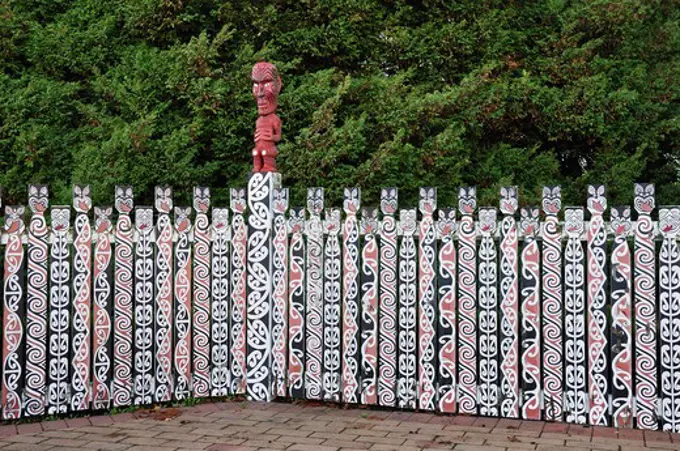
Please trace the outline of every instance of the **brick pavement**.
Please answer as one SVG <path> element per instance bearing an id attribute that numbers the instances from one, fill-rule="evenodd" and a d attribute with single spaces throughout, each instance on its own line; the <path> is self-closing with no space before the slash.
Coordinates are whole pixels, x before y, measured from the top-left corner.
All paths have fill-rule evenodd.
<path id="1" fill-rule="evenodd" d="M 580 451 L 587 450 L 620 451 L 673 449 L 680 450 L 680 435 L 657 432 L 582 427 L 564 424 L 457 416 L 443 416 L 425 413 L 393 412 L 381 410 L 350 409 L 311 403 L 296 404 L 276 403 L 221 402 L 176 409 L 170 408 L 109 416 L 105 415 L 13 425 L 0 425 L 0 450 L 55 450 L 59 449 L 142 450 L 204 450 L 215 451 L 269 449 L 306 450 L 314 451 L 363 449 L 376 450 L 444 450 L 475 451 L 532 450 Z"/>

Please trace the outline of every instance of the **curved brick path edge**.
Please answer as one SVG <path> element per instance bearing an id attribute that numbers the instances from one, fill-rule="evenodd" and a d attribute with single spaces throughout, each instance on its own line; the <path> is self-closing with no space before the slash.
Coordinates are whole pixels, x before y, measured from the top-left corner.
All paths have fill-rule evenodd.
<path id="1" fill-rule="evenodd" d="M 477 451 L 529 450 L 581 451 L 586 450 L 618 451 L 651 450 L 680 450 L 680 434 L 671 434 L 657 431 L 623 430 L 584 427 L 565 424 L 463 416 L 444 416 L 433 414 L 360 409 L 309 403 L 279 403 L 217 402 L 182 408 L 166 408 L 158 410 L 0 426 L 0 450 L 33 450 L 86 449 L 142 451 L 147 450 L 207 450 L 212 451 L 274 449 L 321 451 L 334 450 L 440 450 Z"/>

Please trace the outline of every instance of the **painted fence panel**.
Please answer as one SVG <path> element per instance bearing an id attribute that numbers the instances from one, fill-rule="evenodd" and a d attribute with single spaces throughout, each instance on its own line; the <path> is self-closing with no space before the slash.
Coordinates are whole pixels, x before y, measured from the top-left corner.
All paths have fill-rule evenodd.
<path id="1" fill-rule="evenodd" d="M 170 187 L 155 187 L 155 207 L 157 214 L 155 248 L 155 269 L 154 282 L 155 290 L 154 305 L 155 309 L 154 334 L 154 342 L 155 350 L 154 359 L 155 375 L 154 402 L 165 402 L 172 399 L 172 305 L 173 301 L 172 278 L 173 260 L 172 243 L 173 228 L 171 223 L 170 214 L 173 208 L 172 191 Z"/>
<path id="2" fill-rule="evenodd" d="M 327 209 L 324 224 L 324 230 L 327 234 L 324 248 L 323 313 L 324 328 L 323 335 L 323 396 L 325 400 L 340 401 L 341 385 L 341 253 L 339 236 L 341 225 L 341 214 L 339 209 Z"/>
<path id="3" fill-rule="evenodd" d="M 417 376 L 416 372 L 417 360 L 417 272 L 415 234 L 417 226 L 415 209 L 401 209 L 400 214 L 399 228 L 402 235 L 399 251 L 399 271 L 398 344 L 397 403 L 400 408 L 416 409 L 417 393 Z"/>
<path id="4" fill-rule="evenodd" d="M 346 216 L 343 229 L 343 241 L 342 245 L 343 259 L 343 328 L 342 389 L 342 400 L 347 403 L 359 403 L 359 382 L 360 378 L 359 367 L 360 358 L 359 311 L 359 227 L 357 216 L 360 206 L 360 192 L 358 188 L 344 189 L 344 197 L 343 206 Z"/>

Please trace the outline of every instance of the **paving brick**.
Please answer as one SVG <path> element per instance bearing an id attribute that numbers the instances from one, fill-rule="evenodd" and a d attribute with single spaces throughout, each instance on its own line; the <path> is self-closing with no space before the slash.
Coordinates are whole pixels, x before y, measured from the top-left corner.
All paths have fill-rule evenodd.
<path id="1" fill-rule="evenodd" d="M 454 450 L 459 451 L 503 451 L 507 448 L 495 446 L 486 446 L 466 444 L 457 444 L 454 448 Z"/>
<path id="2" fill-rule="evenodd" d="M 423 447 L 418 447 L 405 445 L 401 445 L 397 448 L 391 445 L 374 444 L 370 449 L 372 451 L 395 451 L 396 448 L 400 451 L 420 451 Z M 341 449 L 344 451 L 344 448 Z"/>
<path id="3" fill-rule="evenodd" d="M 114 421 L 110 415 L 98 415 L 90 417 L 90 421 L 93 426 L 98 426 L 109 425 L 114 423 Z"/>
<path id="4" fill-rule="evenodd" d="M 258 448 L 247 446 L 238 445 L 222 444 L 215 444 L 206 449 L 209 451 L 254 451 Z"/>
<path id="5" fill-rule="evenodd" d="M 593 432 L 592 428 L 587 426 L 577 425 L 570 425 L 568 430 L 568 434 L 572 440 L 578 439 L 588 441 L 590 441 Z"/>
<path id="6" fill-rule="evenodd" d="M 275 440 L 259 439 L 261 440 L 254 439 L 247 440 L 241 445 L 244 446 L 268 449 L 286 449 L 290 446 L 292 446 L 287 443 L 281 442 Z M 304 446 L 313 446 L 317 447 L 321 445 L 301 445 Z"/>
<path id="7" fill-rule="evenodd" d="M 45 431 L 51 431 L 67 429 L 68 427 L 67 423 L 62 419 L 54 419 L 56 420 L 45 421 L 41 422 L 42 429 Z"/>
<path id="8" fill-rule="evenodd" d="M 643 434 L 646 442 L 648 445 L 650 442 L 654 442 L 671 443 L 671 438 L 669 432 L 657 431 L 651 431 L 645 430 Z"/>
<path id="9" fill-rule="evenodd" d="M 17 425 L 17 428 L 18 434 L 24 434 L 39 433 L 43 431 L 43 429 L 41 423 L 37 422 L 35 423 L 26 423 Z"/>
<path id="10" fill-rule="evenodd" d="M 320 438 L 338 440 L 347 440 L 351 441 L 357 438 L 359 436 L 355 434 L 332 433 L 328 432 L 315 432 L 309 437 L 316 438 Z"/>
<path id="11" fill-rule="evenodd" d="M 288 450 L 295 451 L 335 451 L 340 448 L 332 446 L 314 445 L 309 445 L 297 444 L 292 446 L 286 449 Z"/>
<path id="12" fill-rule="evenodd" d="M 127 451 L 173 451 L 176 449 L 172 447 L 160 446 L 153 446 L 141 445 L 137 445 L 127 449 L 129 450 Z"/>
<path id="13" fill-rule="evenodd" d="M 210 444 L 202 442 L 194 441 L 190 441 L 186 440 L 169 440 L 163 444 L 166 446 L 179 448 L 198 450 L 202 450 L 208 447 Z"/>
<path id="14" fill-rule="evenodd" d="M 90 450 L 114 451 L 117 450 L 126 450 L 132 446 L 128 444 L 114 443 L 102 441 L 91 441 L 85 444 L 84 447 Z"/>
<path id="15" fill-rule="evenodd" d="M 275 427 L 266 431 L 266 435 L 284 435 L 294 437 L 306 437 L 310 436 L 313 432 L 308 430 L 301 430 L 289 428 L 281 428 Z"/>
<path id="16" fill-rule="evenodd" d="M 287 436 L 283 435 L 278 437 L 275 441 L 283 443 L 292 444 L 298 443 L 303 444 L 319 444 L 323 443 L 326 439 L 319 438 L 299 437 Z"/>
<path id="17" fill-rule="evenodd" d="M 68 418 L 64 420 L 67 424 L 69 428 L 75 428 L 85 426 L 89 426 L 91 425 L 90 418 L 88 417 L 79 417 L 75 418 Z"/>
<path id="18" fill-rule="evenodd" d="M 90 441 L 78 439 L 56 438 L 49 438 L 43 442 L 44 445 L 48 445 L 52 446 L 74 448 L 81 447 L 87 444 Z"/>
<path id="19" fill-rule="evenodd" d="M 125 443 L 133 445 L 139 445 L 158 446 L 165 443 L 165 440 L 160 440 L 156 438 L 148 437 L 128 437 L 123 439 L 120 443 Z"/>
<path id="20" fill-rule="evenodd" d="M 371 448 L 374 444 L 367 442 L 358 442 L 342 440 L 327 440 L 323 442 L 323 446 L 332 447 L 336 447 L 344 449 L 348 448 L 355 449 L 367 449 Z"/>
<path id="21" fill-rule="evenodd" d="M 16 426 L 12 424 L 7 424 L 9 425 L 0 425 L 0 438 L 12 436 L 17 434 L 17 430 Z"/>
<path id="22" fill-rule="evenodd" d="M 403 444 L 406 440 L 402 438 L 388 437 L 383 437 L 365 436 L 363 435 L 356 438 L 355 441 L 360 442 L 366 442 L 383 444 L 390 445 L 395 445 L 395 446 Z"/>
<path id="23" fill-rule="evenodd" d="M 110 416 L 114 423 L 123 423 L 136 420 L 136 415 L 135 417 L 134 413 L 127 412 L 125 413 L 121 413 Z"/>
<path id="24" fill-rule="evenodd" d="M 543 428 L 543 433 L 549 433 L 564 434 L 568 433 L 569 425 L 565 423 L 546 423 L 544 427 Z"/>

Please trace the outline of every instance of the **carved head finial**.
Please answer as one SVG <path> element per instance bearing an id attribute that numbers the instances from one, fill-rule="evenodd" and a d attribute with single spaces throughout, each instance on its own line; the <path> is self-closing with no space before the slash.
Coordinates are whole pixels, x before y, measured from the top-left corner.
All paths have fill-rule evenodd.
<path id="1" fill-rule="evenodd" d="M 383 214 L 390 216 L 395 214 L 397 210 L 398 206 L 398 189 L 393 187 L 388 188 L 382 188 L 381 193 L 380 207 Z"/>
<path id="2" fill-rule="evenodd" d="M 73 190 L 73 206 L 77 213 L 88 213 L 92 206 L 92 202 L 90 189 L 90 185 L 74 185 Z"/>
<path id="3" fill-rule="evenodd" d="M 184 207 L 178 206 L 174 208 L 175 222 L 175 228 L 178 233 L 183 233 L 188 232 L 191 226 L 190 216 L 191 214 L 191 207 Z"/>
<path id="4" fill-rule="evenodd" d="M 436 208 L 437 196 L 437 192 L 436 188 L 432 187 L 421 187 L 420 192 L 419 209 L 423 215 L 432 216 Z"/>
<path id="5" fill-rule="evenodd" d="M 71 211 L 69 207 L 65 207 L 53 207 L 51 210 L 52 228 L 55 234 L 62 236 L 68 232 L 70 223 L 70 215 Z"/>
<path id="6" fill-rule="evenodd" d="M 258 62 L 252 67 L 251 77 L 253 94 L 257 102 L 258 111 L 261 116 L 271 114 L 276 110 L 278 102 L 278 97 L 282 86 L 282 82 L 277 69 L 273 64 L 266 62 Z"/>
<path id="7" fill-rule="evenodd" d="M 115 190 L 115 207 L 118 212 L 122 214 L 128 214 L 132 211 L 134 206 L 133 201 L 133 190 L 132 186 L 124 185 L 116 185 Z"/>
<path id="8" fill-rule="evenodd" d="M 506 187 L 500 187 L 500 210 L 502 214 L 507 215 L 513 215 L 516 213 L 518 206 L 518 191 L 516 186 L 510 186 Z"/>
<path id="9" fill-rule="evenodd" d="M 319 187 L 313 188 L 308 188 L 307 195 L 307 208 L 311 214 L 320 215 L 323 210 L 324 206 L 324 189 Z"/>
<path id="10" fill-rule="evenodd" d="M 96 207 L 96 205 L 94 209 L 95 217 L 95 229 L 97 233 L 109 233 L 112 229 L 112 223 L 110 218 L 113 209 L 109 206 L 105 207 Z"/>
<path id="11" fill-rule="evenodd" d="M 668 207 L 659 209 L 659 230 L 664 238 L 676 238 L 680 230 L 680 207 Z"/>
<path id="12" fill-rule="evenodd" d="M 376 234 L 378 227 L 378 212 L 376 208 L 371 207 L 367 207 L 362 209 L 361 216 L 361 221 L 360 225 L 361 231 L 365 234 Z"/>
<path id="13" fill-rule="evenodd" d="M 485 207 L 479 209 L 479 230 L 482 235 L 485 236 L 493 235 L 495 233 L 497 226 L 497 212 L 495 208 L 491 207 Z"/>
<path id="14" fill-rule="evenodd" d="M 246 208 L 246 194 L 245 189 L 241 188 L 231 188 L 230 191 L 230 207 L 234 213 L 244 213 Z"/>
<path id="15" fill-rule="evenodd" d="M 634 188 L 635 192 L 634 205 L 638 214 L 645 214 L 649 215 L 655 208 L 655 187 L 653 184 L 641 183 L 636 183 Z"/>
<path id="16" fill-rule="evenodd" d="M 210 189 L 207 187 L 202 187 L 198 186 L 193 188 L 193 207 L 197 213 L 207 214 L 210 207 Z"/>
<path id="17" fill-rule="evenodd" d="M 289 204 L 289 192 L 288 188 L 274 188 L 273 193 L 273 212 L 279 214 L 284 214 L 287 209 Z"/>
<path id="18" fill-rule="evenodd" d="M 452 208 L 440 208 L 438 212 L 437 228 L 441 237 L 452 237 L 455 232 L 456 228 L 456 210 Z"/>
<path id="19" fill-rule="evenodd" d="M 570 207 L 565 210 L 565 230 L 568 236 L 573 238 L 576 237 L 576 238 L 580 237 L 584 230 L 584 209 L 581 207 Z"/>
<path id="20" fill-rule="evenodd" d="M 155 207 L 157 211 L 161 213 L 165 213 L 169 214 L 173 207 L 172 194 L 172 188 L 166 185 L 167 186 L 155 186 Z"/>
<path id="21" fill-rule="evenodd" d="M 5 224 L 4 226 L 7 233 L 12 234 L 19 234 L 23 233 L 25 226 L 24 220 L 25 210 L 25 206 L 5 206 Z"/>
<path id="22" fill-rule="evenodd" d="M 289 224 L 289 228 L 292 233 L 302 233 L 305 228 L 305 208 L 290 208 Z"/>
<path id="23" fill-rule="evenodd" d="M 557 216 L 561 208 L 561 186 L 545 186 L 542 191 L 542 208 L 544 213 L 548 216 Z"/>
<path id="24" fill-rule="evenodd" d="M 460 213 L 464 216 L 468 216 L 473 214 L 476 208 L 476 187 L 460 187 L 459 190 L 459 194 L 458 196 L 459 200 L 458 204 Z"/>
<path id="25" fill-rule="evenodd" d="M 341 226 L 341 214 L 340 209 L 336 208 L 330 208 L 325 210 L 325 224 L 324 222 L 325 230 L 331 235 L 336 235 L 340 232 Z"/>
<path id="26" fill-rule="evenodd" d="M 48 197 L 48 187 L 45 185 L 29 185 L 28 194 L 28 203 L 30 210 L 34 213 L 39 214 L 43 214 L 47 209 L 49 204 Z"/>
<path id="27" fill-rule="evenodd" d="M 142 234 L 146 235 L 152 232 L 153 228 L 153 212 L 152 208 L 148 207 L 137 207 L 135 211 L 135 224 L 137 228 Z"/>
<path id="28" fill-rule="evenodd" d="M 523 207 L 521 210 L 520 228 L 525 236 L 530 237 L 534 237 L 538 230 L 539 211 L 538 207 Z"/>
<path id="29" fill-rule="evenodd" d="M 602 215 L 605 211 L 607 207 L 606 192 L 605 185 L 588 185 L 588 198 L 587 203 L 588 209 L 592 215 Z"/>
<path id="30" fill-rule="evenodd" d="M 359 211 L 361 200 L 361 193 L 360 188 L 354 187 L 356 188 L 345 188 L 344 193 L 343 208 L 346 214 L 355 214 Z"/>
<path id="31" fill-rule="evenodd" d="M 227 231 L 229 223 L 229 209 L 225 208 L 213 208 L 212 215 L 212 223 L 214 230 L 218 233 L 222 233 Z"/>
<path id="32" fill-rule="evenodd" d="M 610 227 L 612 232 L 617 236 L 627 236 L 631 229 L 631 212 L 630 207 L 626 206 L 622 206 L 620 207 L 613 207 L 610 212 L 611 217 L 610 222 Z"/>
<path id="33" fill-rule="evenodd" d="M 404 235 L 412 235 L 415 233 L 417 225 L 416 214 L 416 209 L 401 209 L 399 213 L 400 213 L 400 220 L 398 226 Z"/>

